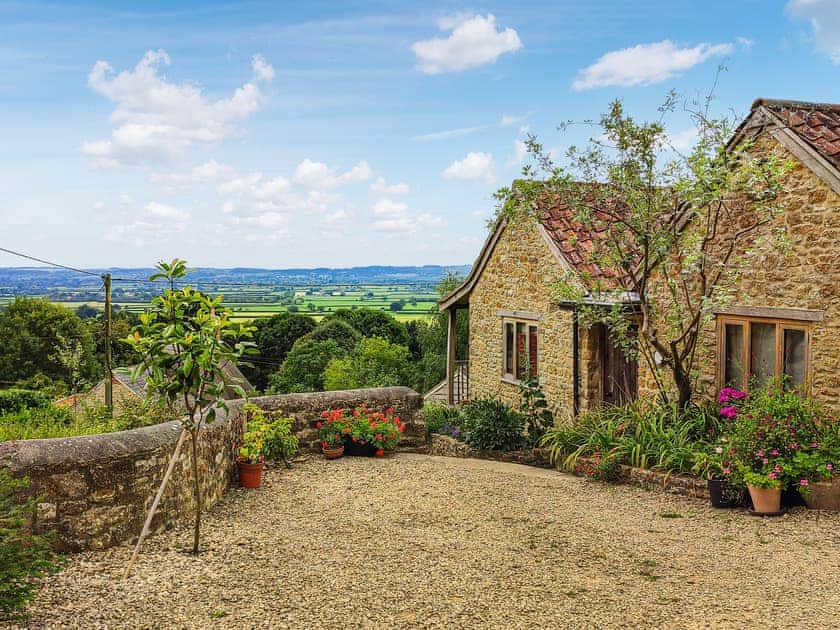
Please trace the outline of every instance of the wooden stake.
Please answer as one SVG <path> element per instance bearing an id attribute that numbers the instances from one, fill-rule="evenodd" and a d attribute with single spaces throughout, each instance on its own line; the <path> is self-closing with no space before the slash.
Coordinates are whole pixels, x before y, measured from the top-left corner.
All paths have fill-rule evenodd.
<path id="1" fill-rule="evenodd" d="M 123 579 L 127 578 L 139 554 L 140 548 L 145 537 L 148 535 L 152 520 L 167 485 L 185 439 L 187 432 L 182 426 L 177 443 L 170 459 L 165 473 L 146 518 L 145 522 L 129 562 L 124 571 L 123 575 Z"/>

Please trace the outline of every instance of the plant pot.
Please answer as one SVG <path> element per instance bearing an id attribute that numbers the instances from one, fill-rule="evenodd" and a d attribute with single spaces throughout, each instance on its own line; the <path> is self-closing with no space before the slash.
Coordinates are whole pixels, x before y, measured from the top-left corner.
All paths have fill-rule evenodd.
<path id="1" fill-rule="evenodd" d="M 352 441 L 345 444 L 344 454 L 350 456 L 369 457 L 373 457 L 376 451 L 375 447 L 370 443 L 360 444 Z"/>
<path id="2" fill-rule="evenodd" d="M 803 496 L 806 506 L 810 509 L 814 509 L 836 511 L 840 511 L 840 475 L 829 481 L 813 482 L 808 485 L 808 492 L 803 494 Z"/>
<path id="3" fill-rule="evenodd" d="M 262 471 L 263 473 L 264 462 L 253 464 L 238 460 L 239 478 L 240 487 L 256 489 L 261 487 Z"/>
<path id="4" fill-rule="evenodd" d="M 712 507 L 719 508 L 731 508 L 739 506 L 742 501 L 742 492 L 725 479 L 709 479 L 707 482 Z"/>
<path id="5" fill-rule="evenodd" d="M 344 454 L 345 448 L 343 444 L 342 445 L 327 447 L 322 447 L 322 451 L 326 459 L 328 460 L 341 458 Z"/>
<path id="6" fill-rule="evenodd" d="M 749 493 L 753 504 L 753 511 L 758 514 L 769 513 L 778 513 L 781 509 L 781 488 L 760 488 L 752 486 L 748 486 Z"/>

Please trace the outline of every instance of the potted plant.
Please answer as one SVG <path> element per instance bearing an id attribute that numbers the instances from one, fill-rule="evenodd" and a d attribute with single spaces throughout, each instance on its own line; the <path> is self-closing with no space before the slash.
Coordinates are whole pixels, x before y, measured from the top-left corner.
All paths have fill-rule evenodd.
<path id="1" fill-rule="evenodd" d="M 266 423 L 258 418 L 252 418 L 248 423 L 237 451 L 237 462 L 240 486 L 246 488 L 260 488 L 265 458 L 268 451 Z"/>
<path id="2" fill-rule="evenodd" d="M 343 454 L 351 456 L 383 457 L 386 451 L 393 450 L 399 442 L 401 435 L 405 430 L 405 425 L 390 407 L 383 412 L 374 412 L 363 405 L 352 410 L 333 410 L 322 413 L 325 421 L 320 428 L 324 430 L 327 426 L 336 426 L 343 440 L 344 448 Z M 322 435 L 332 435 L 336 432 L 330 429 Z M 322 448 L 324 439 L 322 436 Z"/>
<path id="3" fill-rule="evenodd" d="M 840 437 L 832 424 L 831 429 L 823 430 L 819 437 L 799 450 L 793 458 L 793 466 L 795 477 L 799 478 L 798 489 L 809 509 L 840 511 L 840 475 L 836 474 L 840 466 Z"/>
<path id="4" fill-rule="evenodd" d="M 786 387 L 783 382 L 774 381 L 760 387 L 754 385 L 748 396 L 735 400 L 727 400 L 727 406 L 721 410 L 721 414 L 729 424 L 727 428 L 731 445 L 728 453 L 745 482 L 753 502 L 754 514 L 780 514 L 782 490 L 793 482 L 801 483 L 802 479 L 797 476 L 796 460 L 818 434 L 822 413 L 812 400 L 803 397 L 796 391 Z"/>
<path id="5" fill-rule="evenodd" d="M 721 442 L 697 454 L 693 468 L 693 472 L 706 480 L 712 507 L 719 508 L 731 508 L 739 506 L 742 502 L 743 492 L 743 486 L 738 482 L 730 456 L 725 436 Z"/>
<path id="6" fill-rule="evenodd" d="M 747 486 L 753 505 L 753 513 L 767 515 L 780 513 L 781 505 L 782 479 L 772 473 L 762 473 L 747 471 L 744 474 L 744 480 Z"/>
<path id="7" fill-rule="evenodd" d="M 348 424 L 344 418 L 341 411 L 324 411 L 322 414 L 322 420 L 317 422 L 316 424 L 323 454 L 328 459 L 336 459 L 344 456 L 345 446 L 345 438 L 350 430 Z"/>

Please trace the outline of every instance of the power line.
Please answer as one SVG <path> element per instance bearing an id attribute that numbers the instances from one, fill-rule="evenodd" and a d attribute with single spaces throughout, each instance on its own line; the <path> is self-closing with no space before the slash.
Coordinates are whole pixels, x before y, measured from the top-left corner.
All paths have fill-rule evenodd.
<path id="1" fill-rule="evenodd" d="M 86 270 L 84 270 L 61 264 L 46 260 L 2 247 L 0 247 L 0 251 L 26 259 L 48 265 L 53 267 L 60 268 L 70 271 L 101 278 L 100 274 Z"/>

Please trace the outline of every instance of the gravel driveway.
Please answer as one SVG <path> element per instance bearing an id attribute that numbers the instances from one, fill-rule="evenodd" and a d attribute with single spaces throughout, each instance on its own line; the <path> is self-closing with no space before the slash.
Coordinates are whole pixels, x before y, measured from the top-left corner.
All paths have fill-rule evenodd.
<path id="1" fill-rule="evenodd" d="M 555 472 L 493 462 L 402 454 L 383 459 L 345 458 L 332 463 L 316 457 L 289 470 L 273 469 L 260 491 L 232 490 L 204 519 L 204 553 L 197 559 L 179 551 L 191 543 L 188 526 L 148 540 L 133 576 L 123 583 L 119 576 L 131 550 L 126 547 L 77 555 L 61 574 L 51 577 L 31 607 L 30 627 L 191 628 L 388 628 L 753 627 L 830 628 L 840 624 L 840 515 L 796 510 L 780 519 L 758 519 L 740 511 L 715 511 L 698 501 L 626 487 L 605 486 Z"/>

